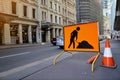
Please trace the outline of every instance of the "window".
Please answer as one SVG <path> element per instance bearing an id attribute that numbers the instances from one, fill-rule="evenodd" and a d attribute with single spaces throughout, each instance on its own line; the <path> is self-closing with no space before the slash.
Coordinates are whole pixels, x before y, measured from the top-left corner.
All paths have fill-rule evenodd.
<path id="1" fill-rule="evenodd" d="M 51 22 L 53 22 L 53 15 L 51 13 L 50 18 Z"/>
<path id="2" fill-rule="evenodd" d="M 57 11 L 57 4 L 55 4 L 55 11 Z"/>
<path id="3" fill-rule="evenodd" d="M 52 10 L 52 2 L 50 2 L 50 7 Z"/>
<path id="4" fill-rule="evenodd" d="M 55 16 L 55 23 L 57 23 L 57 16 Z"/>
<path id="5" fill-rule="evenodd" d="M 12 13 L 15 14 L 16 14 L 16 2 L 12 2 Z"/>
<path id="6" fill-rule="evenodd" d="M 59 17 L 59 24 L 61 24 L 61 17 Z"/>
<path id="7" fill-rule="evenodd" d="M 43 5 L 46 5 L 46 0 L 41 0 L 41 4 Z"/>
<path id="8" fill-rule="evenodd" d="M 26 18 L 27 14 L 27 6 L 23 6 L 23 16 L 25 16 Z"/>
<path id="9" fill-rule="evenodd" d="M 59 12 L 61 12 L 61 9 L 59 5 Z"/>
<path id="10" fill-rule="evenodd" d="M 34 19 L 35 17 L 35 9 L 32 9 L 32 15 Z"/>
<path id="11" fill-rule="evenodd" d="M 46 12 L 42 11 L 42 21 L 46 21 Z"/>

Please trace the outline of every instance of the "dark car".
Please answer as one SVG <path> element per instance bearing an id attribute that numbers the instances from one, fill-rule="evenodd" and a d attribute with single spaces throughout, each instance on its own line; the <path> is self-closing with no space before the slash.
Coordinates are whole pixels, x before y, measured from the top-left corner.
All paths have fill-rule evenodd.
<path id="1" fill-rule="evenodd" d="M 55 45 L 56 45 L 56 38 L 52 38 L 51 41 L 52 44 Z"/>

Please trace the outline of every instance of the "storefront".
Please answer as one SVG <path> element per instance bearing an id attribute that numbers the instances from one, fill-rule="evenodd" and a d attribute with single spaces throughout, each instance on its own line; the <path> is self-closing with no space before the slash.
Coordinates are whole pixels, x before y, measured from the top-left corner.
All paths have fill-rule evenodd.
<path id="1" fill-rule="evenodd" d="M 18 25 L 16 24 L 11 24 L 10 27 L 10 34 L 11 40 L 11 44 L 18 44 L 19 43 L 18 32 Z"/>
<path id="2" fill-rule="evenodd" d="M 10 14 L 0 13 L 0 45 L 2 45 L 2 44 L 11 44 L 14 43 L 14 41 L 13 40 L 16 40 L 15 35 L 17 34 L 16 31 L 14 31 L 12 28 L 14 28 L 14 25 L 10 25 L 10 23 L 12 20 L 16 20 L 18 17 L 17 16 L 9 15 Z M 9 37 L 12 36 L 12 38 L 11 38 L 12 40 L 10 40 L 10 38 Z M 6 35 L 7 32 L 7 35 Z M 10 32 L 10 34 L 9 33 Z M 9 25 L 10 25 L 10 26 Z M 16 26 L 16 25 L 15 25 Z M 10 29 L 9 29 L 10 28 Z M 8 39 L 9 38 L 9 39 Z M 11 42 L 10 41 L 11 41 Z M 15 42 L 16 42 L 16 41 Z"/>

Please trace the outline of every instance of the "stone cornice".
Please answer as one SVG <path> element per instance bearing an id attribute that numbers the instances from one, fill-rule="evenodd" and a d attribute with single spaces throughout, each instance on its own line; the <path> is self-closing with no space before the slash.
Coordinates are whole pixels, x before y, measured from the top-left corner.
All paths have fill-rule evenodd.
<path id="1" fill-rule="evenodd" d="M 19 17 L 18 16 L 10 14 L 2 13 L 0 13 L 0 21 L 8 23 L 13 20 L 15 20 Z"/>

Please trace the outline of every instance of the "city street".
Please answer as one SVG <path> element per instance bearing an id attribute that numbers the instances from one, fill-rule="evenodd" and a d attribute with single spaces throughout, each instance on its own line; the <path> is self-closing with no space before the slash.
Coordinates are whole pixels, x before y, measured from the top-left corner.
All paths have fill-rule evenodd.
<path id="1" fill-rule="evenodd" d="M 27 47 L 14 48 L 4 49 L 0 50 L 0 73 L 5 71 L 10 70 L 17 67 L 22 66 L 26 64 L 32 63 L 33 62 L 38 61 L 42 60 L 41 61 L 46 58 L 50 57 L 57 54 L 57 53 L 61 52 L 62 49 L 58 49 L 60 48 L 58 46 L 54 46 L 50 44 L 45 44 L 47 45 L 39 45 Z"/>
<path id="2" fill-rule="evenodd" d="M 95 55 L 97 53 L 89 52 L 74 52 L 73 51 L 74 57 L 69 57 L 69 55 L 66 56 L 69 58 L 61 59 L 59 63 L 59 60 L 56 65 L 53 65 L 53 58 L 54 58 L 56 54 L 60 53 L 62 50 L 63 49 L 59 49 L 58 46 L 47 45 L 41 46 L 36 46 L 19 48 L 15 48 L 0 50 L 0 66 L 1 64 L 0 71 L 1 72 L 0 75 L 1 79 L 0 80 L 94 80 L 114 80 L 120 80 L 119 71 L 120 71 L 119 52 L 120 41 L 116 40 L 111 40 L 111 48 L 115 62 L 116 65 L 117 63 L 117 68 L 115 69 L 105 68 L 100 66 L 102 61 L 101 62 L 102 55 L 104 51 L 104 41 L 101 41 L 100 43 L 101 49 L 101 53 L 102 53 L 100 57 L 97 61 L 95 65 L 95 69 L 93 73 L 91 70 L 91 64 L 87 64 L 87 61 L 90 57 L 91 56 Z M 60 57 L 64 57 L 66 53 L 65 52 L 63 56 Z M 78 53 L 76 54 L 74 54 L 74 53 Z"/>
<path id="3" fill-rule="evenodd" d="M 120 0 L 0 0 L 0 80 L 120 80 L 120 22 Z"/>

